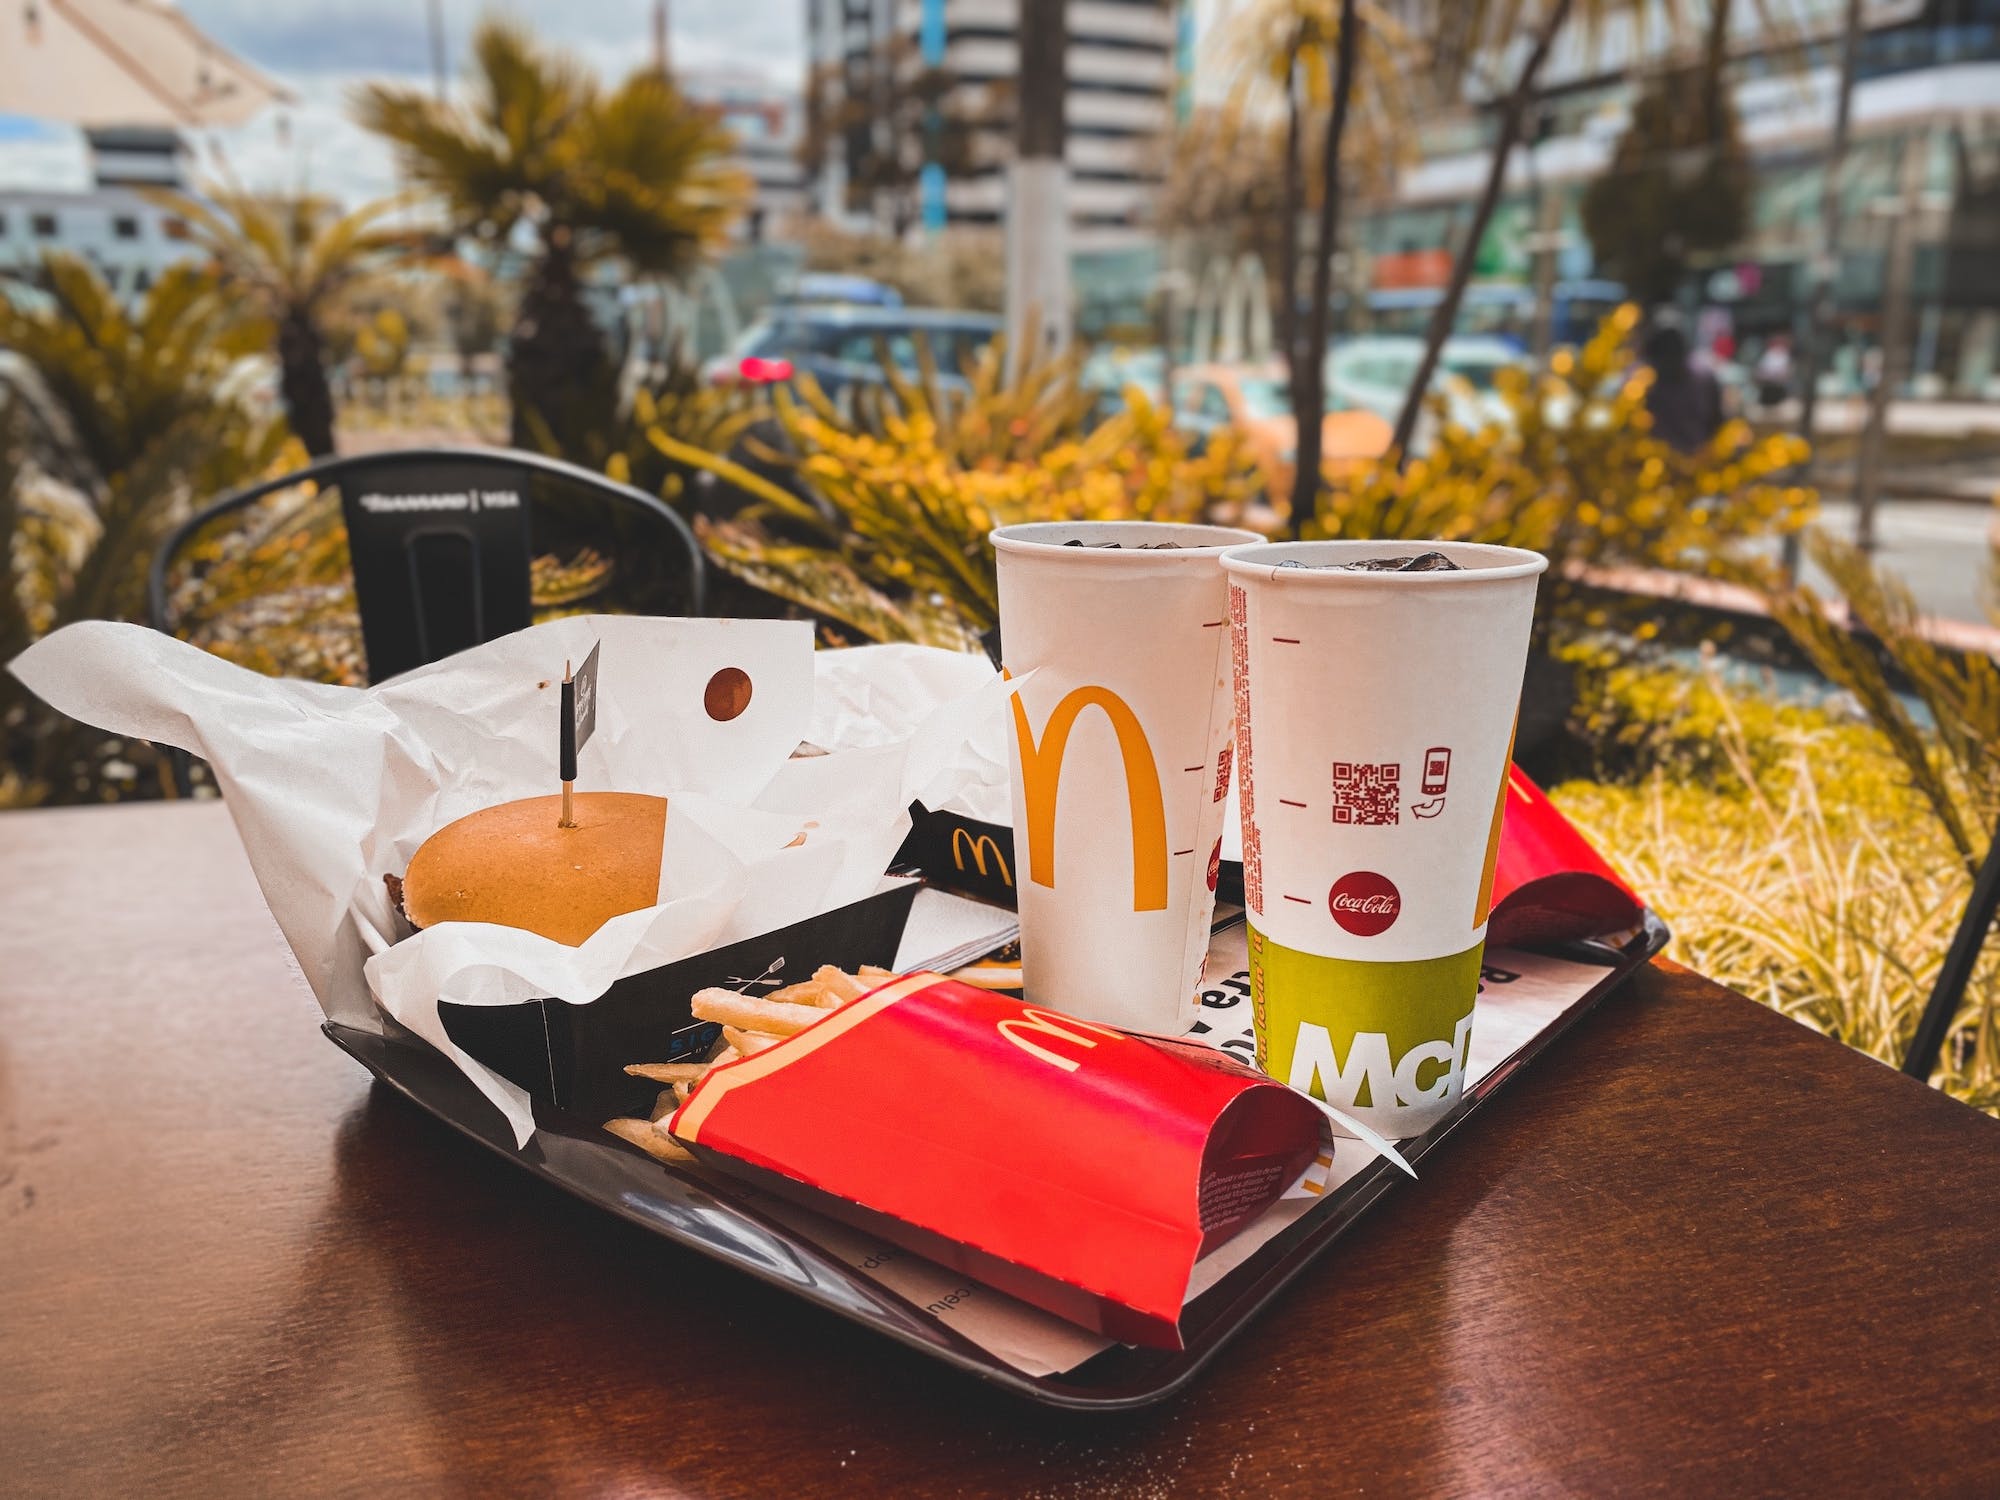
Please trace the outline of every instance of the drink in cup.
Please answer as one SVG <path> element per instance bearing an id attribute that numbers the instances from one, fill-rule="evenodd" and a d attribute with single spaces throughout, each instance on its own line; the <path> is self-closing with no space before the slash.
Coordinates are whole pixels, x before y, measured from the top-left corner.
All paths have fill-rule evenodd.
<path id="1" fill-rule="evenodd" d="M 1001 527 L 995 533 L 1004 667 L 1023 682 L 1011 705 L 1016 887 L 1021 920 L 1024 988 L 1029 1001 L 1110 1025 L 1174 1035 L 1198 1019 L 1198 990 L 1213 904 L 1232 745 L 1226 583 L 1217 559 L 1225 549 L 1258 539 L 1255 533 L 1226 527 L 1138 522 L 1054 522 Z"/>
<path id="2" fill-rule="evenodd" d="M 1420 1134 L 1452 1108 L 1463 1088 L 1511 749 L 1542 555 L 1518 549 L 1463 543 L 1325 542 L 1256 545 L 1228 551 L 1238 768 L 1257 1062 L 1270 1075 L 1311 1092 L 1393 1138 Z"/>

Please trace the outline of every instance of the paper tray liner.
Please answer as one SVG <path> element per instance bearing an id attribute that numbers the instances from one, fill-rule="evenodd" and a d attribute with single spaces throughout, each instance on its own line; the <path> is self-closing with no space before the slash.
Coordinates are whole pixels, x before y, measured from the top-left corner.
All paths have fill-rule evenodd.
<path id="1" fill-rule="evenodd" d="M 776 1046 L 715 1071 L 671 1119 L 669 1128 L 711 1165 L 930 1258 L 1120 1342 L 1179 1349 L 1178 1324 L 1194 1262 L 1271 1203 L 1311 1162 L 1321 1146 L 1320 1114 L 1307 1100 L 1209 1048 L 1126 1034 L 933 975 L 918 974 L 887 984 Z"/>

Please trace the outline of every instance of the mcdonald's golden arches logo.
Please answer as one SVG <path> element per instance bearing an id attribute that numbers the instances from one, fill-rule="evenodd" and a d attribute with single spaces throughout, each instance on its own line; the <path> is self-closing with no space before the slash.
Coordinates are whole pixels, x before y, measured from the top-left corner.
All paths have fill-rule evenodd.
<path id="1" fill-rule="evenodd" d="M 1053 889 L 1055 882 L 1055 824 L 1061 772 L 1071 732 L 1083 710 L 1094 707 L 1103 712 L 1114 730 L 1123 766 L 1129 805 L 1134 871 L 1133 910 L 1162 910 L 1168 905 L 1168 852 L 1163 797 L 1157 765 L 1146 734 L 1130 706 L 1112 690 L 1094 685 L 1073 689 L 1054 707 L 1038 745 L 1018 693 L 1012 699 L 1026 814 L 1029 876 L 1036 884 Z"/>
<path id="2" fill-rule="evenodd" d="M 988 878 L 988 854 L 997 868 L 999 881 L 1010 889 L 1014 883 L 1006 856 L 992 836 L 985 833 L 976 834 L 963 825 L 952 828 L 951 851 L 955 869 L 962 873 L 966 870 L 968 855 L 977 874 L 981 879 Z"/>

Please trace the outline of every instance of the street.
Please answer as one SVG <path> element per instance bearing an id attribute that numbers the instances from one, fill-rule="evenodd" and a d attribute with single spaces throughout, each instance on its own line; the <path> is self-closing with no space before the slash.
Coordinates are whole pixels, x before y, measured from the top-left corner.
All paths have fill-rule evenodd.
<path id="1" fill-rule="evenodd" d="M 2000 511 L 1990 506 L 1952 501 L 1886 501 L 1877 509 L 1877 562 L 1910 586 L 1924 612 L 1946 619 L 1983 624 L 1990 622 L 1989 606 L 1994 603 L 1991 579 L 1994 556 L 1994 530 Z M 1846 499 L 1823 501 L 1820 526 L 1835 535 L 1852 540 L 1855 524 L 1855 505 Z M 1808 581 L 1824 589 L 1825 578 L 1809 568 Z"/>

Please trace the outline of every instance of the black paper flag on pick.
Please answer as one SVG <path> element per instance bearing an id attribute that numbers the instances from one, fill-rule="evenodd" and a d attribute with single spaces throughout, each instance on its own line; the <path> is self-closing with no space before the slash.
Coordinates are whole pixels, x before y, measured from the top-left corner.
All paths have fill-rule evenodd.
<path id="1" fill-rule="evenodd" d="M 571 674 L 566 666 L 561 688 L 559 715 L 559 780 L 571 784 L 577 777 L 577 754 L 594 732 L 596 722 L 598 665 L 601 643 L 594 643 L 581 670 Z"/>
<path id="2" fill-rule="evenodd" d="M 573 702 L 570 706 L 570 720 L 574 725 L 574 747 L 578 752 L 586 745 L 594 732 L 597 717 L 599 656 L 601 643 L 594 643 L 581 668 L 575 673 L 573 681 Z"/>

